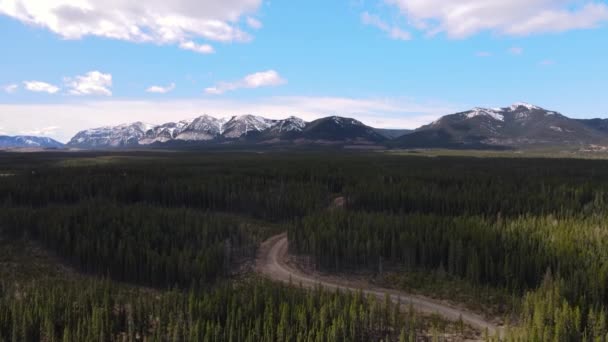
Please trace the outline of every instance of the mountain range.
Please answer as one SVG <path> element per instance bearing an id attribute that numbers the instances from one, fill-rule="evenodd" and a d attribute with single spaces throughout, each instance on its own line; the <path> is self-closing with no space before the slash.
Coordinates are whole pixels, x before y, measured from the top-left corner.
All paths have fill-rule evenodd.
<path id="1" fill-rule="evenodd" d="M 187 143 L 208 144 L 339 144 L 371 145 L 385 142 L 392 131 L 374 129 L 354 119 L 335 116 L 323 118 L 310 122 L 292 116 L 281 120 L 275 120 L 253 115 L 234 116 L 230 118 L 215 118 L 208 115 L 204 115 L 194 119 L 162 124 L 156 126 L 140 122 L 112 127 L 103 127 L 81 131 L 72 138 L 66 146 L 81 148 L 96 148 L 146 146 L 174 146 Z"/>
<path id="2" fill-rule="evenodd" d="M 468 149 L 521 149 L 541 147 L 573 147 L 583 149 L 608 149 L 608 119 L 572 119 L 558 112 L 525 103 L 516 103 L 508 107 L 496 108 L 474 108 L 468 111 L 447 115 L 415 130 L 381 129 L 370 127 L 355 119 L 336 116 L 327 117 L 308 122 L 293 116 L 280 120 L 269 119 L 253 115 L 244 115 L 227 118 L 216 118 L 205 114 L 194 119 L 156 125 L 139 122 L 91 129 L 78 132 L 65 147 L 83 149 L 132 148 L 176 148 L 194 145 L 277 145 L 281 146 L 298 145 L 362 146 L 396 148 L 445 148 Z M 51 139 L 32 137 L 0 137 L 0 147 L 32 147 L 61 148 L 62 144 Z"/>
<path id="3" fill-rule="evenodd" d="M 50 138 L 45 137 L 29 136 L 10 136 L 0 135 L 0 149 L 23 148 L 40 148 L 47 149 L 51 148 L 55 149 L 64 147 L 64 144 Z"/>

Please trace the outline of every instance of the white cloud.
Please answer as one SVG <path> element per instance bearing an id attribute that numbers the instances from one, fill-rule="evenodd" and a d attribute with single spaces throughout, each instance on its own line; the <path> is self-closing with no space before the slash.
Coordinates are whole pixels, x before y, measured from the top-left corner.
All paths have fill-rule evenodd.
<path id="1" fill-rule="evenodd" d="M 241 114 L 253 114 L 276 119 L 294 115 L 309 121 L 325 116 L 338 115 L 356 118 L 369 125 L 381 128 L 415 128 L 428 123 L 447 113 L 452 113 L 468 108 L 464 107 L 405 98 L 356 98 L 334 97 L 273 97 L 254 99 L 231 100 L 222 98 L 144 101 L 115 101 L 111 100 L 87 101 L 58 104 L 0 104 L 0 121 L 8 134 L 18 134 L 25 127 L 42 127 L 61 126 L 49 136 L 65 143 L 81 129 L 139 121 L 158 123 L 156 124 L 196 117 L 200 113 L 208 113 L 213 116 L 224 117 Z"/>
<path id="2" fill-rule="evenodd" d="M 2 87 L 2 88 L 6 93 L 11 94 L 15 93 L 18 90 L 19 86 L 18 84 L 9 84 Z"/>
<path id="3" fill-rule="evenodd" d="M 239 28 L 240 20 L 249 14 L 254 14 L 261 5 L 262 0 L 182 0 L 178 1 L 156 0 L 141 1 L 137 0 L 111 0 L 107 1 L 85 0 L 1 0 L 0 5 L 0 13 L 17 19 L 25 23 L 46 28 L 66 39 L 80 39 L 86 36 L 96 36 L 113 39 L 137 42 L 151 42 L 159 44 L 178 44 L 196 39 L 224 42 L 246 42 L 252 39 L 251 35 Z"/>
<path id="4" fill-rule="evenodd" d="M 223 94 L 227 92 L 245 88 L 256 88 L 274 86 L 279 86 L 287 83 L 287 80 L 281 77 L 277 71 L 273 70 L 269 70 L 267 71 L 259 72 L 245 76 L 243 79 L 233 82 L 220 82 L 214 86 L 205 89 L 205 93 L 215 95 Z"/>
<path id="5" fill-rule="evenodd" d="M 54 85 L 45 82 L 37 81 L 27 81 L 23 82 L 25 89 L 26 89 L 33 92 L 45 92 L 49 94 L 53 94 L 57 93 L 60 89 L 60 88 Z"/>
<path id="6" fill-rule="evenodd" d="M 186 41 L 181 43 L 180 42 L 179 46 L 181 49 L 188 50 L 203 54 L 211 54 L 215 53 L 215 49 L 211 45 L 207 44 L 198 44 L 192 41 Z"/>
<path id="7" fill-rule="evenodd" d="M 146 92 L 150 93 L 165 94 L 170 92 L 174 90 L 176 86 L 175 87 L 175 83 L 171 83 L 171 84 L 165 87 L 161 86 L 152 86 L 146 89 Z"/>
<path id="8" fill-rule="evenodd" d="M 367 12 L 363 12 L 361 15 L 361 21 L 366 25 L 372 26 L 377 28 L 383 31 L 388 34 L 390 38 L 397 40 L 410 40 L 413 38 L 409 32 L 405 31 L 398 27 L 389 25 L 389 24 L 376 15 L 370 14 Z"/>
<path id="9" fill-rule="evenodd" d="M 262 28 L 263 26 L 263 24 L 257 19 L 252 17 L 248 17 L 247 20 L 247 24 L 250 28 L 255 29 L 257 30 Z"/>
<path id="10" fill-rule="evenodd" d="M 84 75 L 73 77 L 75 78 L 66 78 L 65 81 L 66 85 L 69 89 L 69 94 L 74 95 L 96 95 L 111 96 L 112 94 L 110 89 L 112 85 L 112 74 L 105 74 L 98 71 L 90 71 Z"/>
<path id="11" fill-rule="evenodd" d="M 481 52 L 477 52 L 476 55 L 478 57 L 483 57 L 481 58 L 487 57 L 491 57 L 493 54 L 491 52 L 483 51 L 479 51 Z"/>
<path id="12" fill-rule="evenodd" d="M 45 127 L 38 129 L 29 130 L 21 131 L 20 130 L 19 135 L 42 136 L 49 136 L 54 134 L 61 127 L 55 126 L 47 126 L 49 127 Z"/>
<path id="13" fill-rule="evenodd" d="M 413 26 L 431 35 L 444 32 L 451 38 L 464 38 L 483 31 L 489 31 L 501 34 L 520 36 L 539 33 L 561 32 L 576 29 L 583 29 L 594 28 L 608 20 L 608 4 L 595 0 L 437 0 L 383 0 L 397 7 Z"/>
<path id="14" fill-rule="evenodd" d="M 508 50 L 510 54 L 515 55 L 522 55 L 524 53 L 524 49 L 520 47 L 512 47 Z"/>

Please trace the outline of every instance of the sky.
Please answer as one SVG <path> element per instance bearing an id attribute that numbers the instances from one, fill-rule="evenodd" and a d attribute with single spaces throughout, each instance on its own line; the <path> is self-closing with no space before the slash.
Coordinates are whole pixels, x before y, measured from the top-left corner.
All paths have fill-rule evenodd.
<path id="1" fill-rule="evenodd" d="M 478 107 L 504 107 L 516 102 L 529 102 L 576 118 L 608 117 L 608 0 L 344 0 L 271 1 L 255 0 L 0 0 L 0 41 L 4 42 L 0 57 L 0 135 L 42 135 L 66 142 L 81 129 L 140 121 L 159 124 L 207 114 L 218 117 L 251 114 L 280 119 L 293 115 L 309 120 L 331 115 L 354 117 L 371 126 L 386 128 L 416 128 L 443 115 Z"/>

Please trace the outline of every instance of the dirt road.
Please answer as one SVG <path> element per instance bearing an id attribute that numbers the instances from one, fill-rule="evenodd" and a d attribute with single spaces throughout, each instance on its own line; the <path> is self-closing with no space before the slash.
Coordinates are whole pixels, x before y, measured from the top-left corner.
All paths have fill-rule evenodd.
<path id="1" fill-rule="evenodd" d="M 321 285 L 328 289 L 342 289 L 354 291 L 362 290 L 366 294 L 374 295 L 382 299 L 388 294 L 393 302 L 400 302 L 406 309 L 411 303 L 417 311 L 427 313 L 435 313 L 448 320 L 457 321 L 460 317 L 467 324 L 482 331 L 488 330 L 490 336 L 502 335 L 502 328 L 480 316 L 464 310 L 452 307 L 431 299 L 420 296 L 403 293 L 398 291 L 367 286 L 363 289 L 360 284 L 354 284 L 346 280 L 339 280 L 329 277 L 307 274 L 300 270 L 295 269 L 287 264 L 288 250 L 288 243 L 287 236 L 285 233 L 273 237 L 264 242 L 259 251 L 255 268 L 257 272 L 277 281 L 287 282 L 291 281 L 294 284 L 300 284 L 304 287 L 309 288 Z"/>

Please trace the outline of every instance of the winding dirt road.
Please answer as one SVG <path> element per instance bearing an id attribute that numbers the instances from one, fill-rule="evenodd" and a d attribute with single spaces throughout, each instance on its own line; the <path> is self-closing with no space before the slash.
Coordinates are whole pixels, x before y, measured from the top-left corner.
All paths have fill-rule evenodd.
<path id="1" fill-rule="evenodd" d="M 343 289 L 353 291 L 363 290 L 363 294 L 374 295 L 383 300 L 386 293 L 394 303 L 400 302 L 404 311 L 411 303 L 417 311 L 431 314 L 435 313 L 448 320 L 455 321 L 461 319 L 467 324 L 481 331 L 487 330 L 492 337 L 498 333 L 502 337 L 502 328 L 490 322 L 481 316 L 461 309 L 455 308 L 428 298 L 387 289 L 370 287 L 361 288 L 361 284 L 354 284 L 346 280 L 339 280 L 323 276 L 307 274 L 300 270 L 295 269 L 287 264 L 288 252 L 288 241 L 286 232 L 269 239 L 262 244 L 258 253 L 255 267 L 255 271 L 273 280 L 301 285 L 306 288 L 311 288 L 320 285 L 328 289 Z"/>

